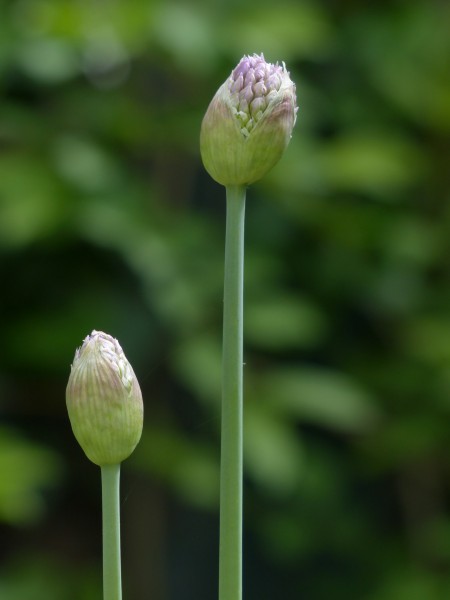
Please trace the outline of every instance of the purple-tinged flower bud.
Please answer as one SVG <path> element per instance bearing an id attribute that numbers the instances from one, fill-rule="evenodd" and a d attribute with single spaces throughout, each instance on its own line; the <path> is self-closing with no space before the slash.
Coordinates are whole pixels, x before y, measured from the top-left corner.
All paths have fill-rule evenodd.
<path id="1" fill-rule="evenodd" d="M 251 114 L 255 116 L 260 114 L 262 116 L 267 106 L 266 99 L 265 97 L 257 97 L 251 102 L 250 109 Z"/>
<path id="2" fill-rule="evenodd" d="M 280 65 L 267 63 L 262 54 L 251 56 L 245 56 L 217 92 L 209 106 L 202 123 L 200 138 L 200 146 L 203 162 L 207 171 L 218 182 L 226 186 L 233 185 L 248 185 L 258 180 L 278 162 L 290 140 L 297 112 L 295 87 L 284 64 Z"/>
<path id="3" fill-rule="evenodd" d="M 117 340 L 109 335 L 94 330 L 91 335 L 86 337 L 81 347 L 76 351 L 66 391 L 66 400 L 70 420 L 75 437 L 90 460 L 100 466 L 120 463 L 132 453 L 141 436 L 143 424 L 143 404 L 141 391 L 136 377 Z"/>

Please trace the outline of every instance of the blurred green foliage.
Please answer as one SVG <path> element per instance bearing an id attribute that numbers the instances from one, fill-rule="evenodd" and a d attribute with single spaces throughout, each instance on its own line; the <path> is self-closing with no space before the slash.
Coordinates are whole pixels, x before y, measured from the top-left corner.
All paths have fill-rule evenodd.
<path id="1" fill-rule="evenodd" d="M 36 444 L 31 444 L 26 440 L 21 439 L 10 430 L 0 430 L 0 519 L 13 523 L 25 523 L 40 516 L 44 508 L 42 500 L 37 491 L 40 487 L 49 485 L 58 481 L 59 472 L 57 459 L 52 453 L 42 449 Z"/>
<path id="2" fill-rule="evenodd" d="M 263 51 L 268 61 L 285 60 L 297 87 L 300 111 L 291 145 L 279 165 L 259 184 L 250 189 L 247 209 L 245 350 L 246 410 L 245 464 L 246 470 L 245 592 L 248 599 L 442 600 L 450 595 L 450 273 L 449 262 L 450 4 L 436 0 L 390 0 L 374 3 L 281 0 L 277 3 L 138 0 L 87 3 L 81 0 L 13 0 L 2 2 L 0 25 L 0 465 L 0 596 L 6 599 L 91 599 L 100 594 L 99 474 L 75 444 L 65 411 L 64 392 L 74 349 L 94 327 L 118 337 L 140 379 L 145 398 L 146 424 L 142 442 L 123 470 L 124 580 L 126 599 L 183 600 L 216 597 L 220 397 L 220 362 L 224 221 L 224 191 L 206 176 L 198 154 L 200 120 L 213 94 L 243 54 Z"/>

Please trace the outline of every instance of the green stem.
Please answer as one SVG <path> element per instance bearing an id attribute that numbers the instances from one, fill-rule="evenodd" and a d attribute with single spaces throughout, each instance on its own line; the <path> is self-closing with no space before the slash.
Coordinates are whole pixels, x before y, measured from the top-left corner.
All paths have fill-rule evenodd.
<path id="1" fill-rule="evenodd" d="M 121 561 L 120 538 L 120 509 L 119 498 L 120 476 L 120 464 L 101 466 L 102 494 L 103 538 L 103 596 L 104 600 L 121 600 L 122 596 L 121 583 Z"/>
<path id="2" fill-rule="evenodd" d="M 242 391 L 243 371 L 243 280 L 244 258 L 244 225 L 246 189 L 242 186 L 231 187 L 227 188 L 227 206 L 225 256 L 223 339 L 223 346 L 221 463 L 220 523 L 219 574 L 219 600 L 241 600 L 242 596 L 242 484 L 243 462 L 243 395 Z"/>

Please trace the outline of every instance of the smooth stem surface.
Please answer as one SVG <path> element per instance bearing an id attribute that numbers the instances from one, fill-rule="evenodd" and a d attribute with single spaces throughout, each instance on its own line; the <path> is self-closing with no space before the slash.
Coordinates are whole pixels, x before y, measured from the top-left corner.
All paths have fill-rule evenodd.
<path id="1" fill-rule="evenodd" d="M 244 245 L 245 187 L 227 187 L 227 206 L 225 256 L 223 339 L 221 453 L 220 529 L 219 568 L 219 600 L 241 600 L 242 596 L 242 485 L 243 463 L 243 394 L 242 390 L 243 372 L 243 291 Z"/>
<path id="2" fill-rule="evenodd" d="M 101 467 L 102 492 L 102 512 L 103 534 L 103 596 L 104 600 L 121 600 L 122 596 L 121 583 L 121 561 L 120 538 L 120 502 L 119 498 L 120 478 L 120 464 L 115 465 L 109 465 Z"/>

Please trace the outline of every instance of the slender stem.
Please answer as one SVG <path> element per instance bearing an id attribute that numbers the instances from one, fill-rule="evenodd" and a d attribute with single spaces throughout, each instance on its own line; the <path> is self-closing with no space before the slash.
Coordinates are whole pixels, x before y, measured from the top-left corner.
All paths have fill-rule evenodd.
<path id="1" fill-rule="evenodd" d="M 120 464 L 101 466 L 102 494 L 103 536 L 103 596 L 104 600 L 121 600 L 122 596 L 121 583 L 121 561 L 120 538 L 120 509 L 119 498 L 120 476 Z"/>
<path id="2" fill-rule="evenodd" d="M 219 580 L 219 600 L 242 600 L 242 499 L 243 445 L 243 395 L 242 391 L 243 371 L 243 286 L 244 246 L 245 186 L 227 187 L 227 208 L 225 254 L 223 344 L 221 470 L 220 515 Z"/>

